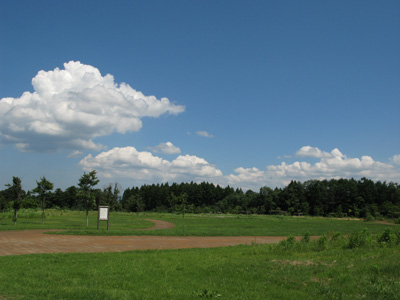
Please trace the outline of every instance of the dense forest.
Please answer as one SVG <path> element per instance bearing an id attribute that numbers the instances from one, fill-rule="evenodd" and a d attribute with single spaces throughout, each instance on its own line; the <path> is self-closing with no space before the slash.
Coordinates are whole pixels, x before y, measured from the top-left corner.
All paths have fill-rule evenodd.
<path id="1" fill-rule="evenodd" d="M 108 205 L 113 211 L 128 211 L 133 212 L 150 211 L 184 213 L 229 213 L 252 214 L 277 214 L 348 217 L 377 217 L 400 218 L 400 185 L 396 183 L 377 182 L 364 178 L 359 180 L 350 179 L 312 180 L 303 182 L 293 181 L 283 188 L 275 188 L 263 187 L 257 192 L 250 190 L 245 192 L 228 186 L 224 187 L 205 182 L 199 183 L 183 183 L 143 185 L 139 187 L 127 188 L 123 193 L 118 183 L 110 184 L 102 189 L 92 187 L 90 199 L 82 193 L 83 185 L 72 186 L 64 190 L 49 188 L 41 193 L 37 188 L 31 191 L 18 190 L 19 194 L 15 193 L 15 186 L 9 184 L 6 189 L 0 191 L 0 211 L 8 211 L 13 209 L 17 195 L 20 200 L 19 208 L 40 208 L 45 200 L 45 208 L 77 209 L 75 210 L 94 209 L 99 205 Z"/>

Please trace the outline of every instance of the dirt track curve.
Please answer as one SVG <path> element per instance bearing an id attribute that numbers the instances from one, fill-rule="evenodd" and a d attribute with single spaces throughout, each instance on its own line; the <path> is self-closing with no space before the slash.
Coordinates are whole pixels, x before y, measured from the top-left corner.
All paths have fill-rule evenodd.
<path id="1" fill-rule="evenodd" d="M 247 236 L 225 237 L 201 237 L 189 236 L 185 237 L 169 236 L 80 236 L 44 234 L 47 230 L 28 230 L 26 231 L 0 231 L 0 256 L 29 254 L 46 253 L 61 253 L 78 252 L 82 253 L 99 252 L 118 252 L 136 250 L 159 249 L 205 248 L 229 246 L 244 244 L 259 243 L 257 244 L 277 243 L 287 237 L 261 237 Z M 158 220 L 146 219 L 154 223 L 154 226 L 142 230 L 166 229 L 176 226 L 172 223 Z"/>

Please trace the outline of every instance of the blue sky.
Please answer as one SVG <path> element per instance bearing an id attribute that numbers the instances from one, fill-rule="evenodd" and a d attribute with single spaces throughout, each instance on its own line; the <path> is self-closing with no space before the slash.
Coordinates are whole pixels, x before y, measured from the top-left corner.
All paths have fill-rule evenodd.
<path id="1" fill-rule="evenodd" d="M 125 188 L 147 183 L 204 181 L 256 190 L 263 186 L 283 186 L 293 180 L 367 177 L 376 180 L 400 182 L 400 98 L 400 2 L 396 1 L 59 1 L 18 1 L 4 0 L 0 5 L 0 184 L 10 183 L 13 175 L 20 177 L 25 189 L 33 188 L 42 175 L 62 189 L 76 184 L 83 172 L 96 169 L 101 180 L 99 187 L 117 181 Z"/>

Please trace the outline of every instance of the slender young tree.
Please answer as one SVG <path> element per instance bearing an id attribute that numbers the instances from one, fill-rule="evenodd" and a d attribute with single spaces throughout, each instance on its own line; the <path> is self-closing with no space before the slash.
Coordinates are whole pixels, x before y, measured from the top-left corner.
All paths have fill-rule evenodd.
<path id="1" fill-rule="evenodd" d="M 6 184 L 5 186 L 9 187 L 11 191 L 11 195 L 13 203 L 14 214 L 13 218 L 14 224 L 15 226 L 17 222 L 17 214 L 20 207 L 22 203 L 22 192 L 23 192 L 21 183 L 21 179 L 13 176 L 13 183 L 11 184 Z"/>
<path id="2" fill-rule="evenodd" d="M 88 173 L 84 172 L 84 173 L 80 179 L 78 185 L 79 185 L 81 189 L 81 193 L 79 195 L 81 200 L 83 201 L 86 212 L 86 222 L 88 228 L 88 213 L 89 209 L 91 209 L 93 205 L 94 199 L 93 195 L 90 193 L 93 191 L 93 187 L 99 183 L 99 181 L 97 177 L 96 176 L 96 170 L 94 170 Z"/>
<path id="3" fill-rule="evenodd" d="M 40 181 L 36 181 L 37 185 L 37 186 L 34 190 L 33 188 L 33 192 L 39 195 L 41 204 L 42 214 L 42 224 L 44 224 L 44 219 L 45 201 L 49 191 L 51 191 L 54 187 L 54 185 L 44 177 L 42 177 Z"/>

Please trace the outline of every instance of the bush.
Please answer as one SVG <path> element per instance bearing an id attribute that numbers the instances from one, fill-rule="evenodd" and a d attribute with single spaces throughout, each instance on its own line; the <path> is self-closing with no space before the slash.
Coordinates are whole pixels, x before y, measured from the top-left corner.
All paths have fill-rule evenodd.
<path id="1" fill-rule="evenodd" d="M 304 234 L 302 241 L 303 243 L 308 244 L 310 241 L 310 235 L 308 232 Z"/>
<path id="2" fill-rule="evenodd" d="M 327 236 L 325 234 L 321 236 L 318 240 L 318 246 L 319 250 L 325 250 L 327 248 L 328 240 Z"/>
<path id="3" fill-rule="evenodd" d="M 31 198 L 27 198 L 22 201 L 21 209 L 22 208 L 28 209 L 30 208 L 34 209 L 39 207 L 38 201 L 35 199 Z"/>
<path id="4" fill-rule="evenodd" d="M 391 245 L 396 239 L 396 235 L 391 232 L 390 228 L 388 228 L 381 234 L 383 235 L 378 236 L 378 242 L 382 245 Z"/>
<path id="5" fill-rule="evenodd" d="M 351 249 L 355 248 L 359 248 L 367 245 L 367 243 L 369 236 L 367 229 L 363 229 L 362 231 L 358 232 L 352 233 L 349 235 L 349 239 L 348 243 L 347 248 Z"/>
<path id="6" fill-rule="evenodd" d="M 280 242 L 279 242 L 278 246 L 286 250 L 293 249 L 296 243 L 295 238 L 293 235 L 290 235 L 287 239 Z"/>
<path id="7" fill-rule="evenodd" d="M 371 214 L 368 212 L 367 212 L 365 217 L 364 220 L 366 222 L 371 222 L 375 221 L 375 217 Z"/>
<path id="8" fill-rule="evenodd" d="M 343 235 L 339 232 L 333 232 L 329 234 L 329 240 L 334 241 L 335 241 L 339 240 L 342 236 Z"/>

